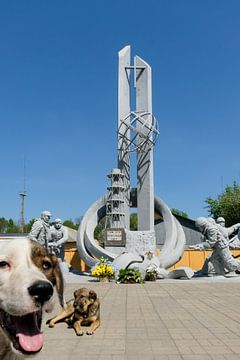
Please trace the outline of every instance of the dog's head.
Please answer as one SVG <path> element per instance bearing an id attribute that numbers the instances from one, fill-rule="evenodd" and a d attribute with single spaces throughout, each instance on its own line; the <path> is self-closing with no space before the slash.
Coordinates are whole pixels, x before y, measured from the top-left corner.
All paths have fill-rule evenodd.
<path id="1" fill-rule="evenodd" d="M 0 328 L 5 336 L 6 342 L 11 343 L 12 350 L 19 355 L 32 355 L 40 351 L 43 345 L 43 336 L 41 332 L 42 312 L 50 312 L 53 308 L 53 287 L 55 286 L 59 297 L 60 303 L 63 307 L 63 279 L 56 256 L 50 256 L 45 249 L 36 242 L 26 238 L 27 239 L 11 240 L 6 243 L 0 244 Z"/>
<path id="2" fill-rule="evenodd" d="M 89 305 L 93 304 L 96 300 L 97 298 L 97 294 L 92 290 L 86 289 L 88 288 L 80 288 L 74 292 L 74 301 L 73 305 L 75 309 L 76 310 L 82 313 L 86 313 L 88 309 Z"/>

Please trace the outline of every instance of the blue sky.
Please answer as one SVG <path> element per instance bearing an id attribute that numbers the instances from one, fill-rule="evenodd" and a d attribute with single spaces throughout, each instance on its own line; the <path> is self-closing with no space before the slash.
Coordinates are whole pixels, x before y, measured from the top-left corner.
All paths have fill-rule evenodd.
<path id="1" fill-rule="evenodd" d="M 204 201 L 208 196 L 215 197 L 229 184 L 240 181 L 239 143 L 240 125 L 240 2 L 216 0 L 189 1 L 183 0 L 115 1 L 111 0 L 89 1 L 70 0 L 6 1 L 0 2 L 0 113 L 1 137 L 0 216 L 20 219 L 20 198 L 18 194 L 23 188 L 23 159 L 26 158 L 26 189 L 28 194 L 25 210 L 26 219 L 38 217 L 41 211 L 48 208 L 57 217 L 64 219 L 81 217 L 94 201 L 106 193 L 107 180 L 106 175 L 116 165 L 117 95 L 117 52 L 126 45 L 132 45 L 132 55 L 139 55 L 151 65 L 153 77 L 153 112 L 160 124 L 160 136 L 154 150 L 155 193 L 170 206 L 187 212 L 191 218 L 207 214 Z"/>

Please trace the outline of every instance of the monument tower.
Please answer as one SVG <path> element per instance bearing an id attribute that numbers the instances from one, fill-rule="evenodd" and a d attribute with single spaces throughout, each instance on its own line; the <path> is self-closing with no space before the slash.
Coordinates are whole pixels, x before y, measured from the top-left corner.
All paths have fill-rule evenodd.
<path id="1" fill-rule="evenodd" d="M 117 142 L 118 152 L 117 165 L 108 176 L 109 182 L 107 195 L 97 200 L 88 210 L 84 216 L 78 232 L 77 243 L 80 256 L 90 267 L 96 263 L 96 258 L 103 256 L 112 260 L 124 251 L 130 253 L 142 255 L 150 251 L 155 253 L 156 247 L 156 239 L 154 225 L 154 213 L 158 212 L 164 221 L 166 239 L 159 258 L 159 266 L 166 268 L 174 264 L 182 255 L 185 242 L 185 237 L 181 226 L 172 215 L 166 204 L 154 195 L 153 156 L 153 148 L 159 135 L 158 124 L 152 113 L 152 77 L 150 65 L 138 56 L 134 56 L 132 65 L 131 60 L 131 49 L 129 45 L 119 51 L 118 56 L 118 119 Z M 106 216 L 106 230 L 105 249 L 98 245 L 94 239 L 94 230 L 99 221 Z M 137 207 L 138 227 L 137 231 L 130 231 L 130 207 Z M 132 184 L 131 168 L 136 165 L 137 184 Z M 135 155 L 135 162 L 132 160 Z"/>
<path id="2" fill-rule="evenodd" d="M 120 208 L 112 206 L 108 203 L 107 210 L 107 226 L 110 230 L 106 232 L 106 246 L 114 246 L 114 229 L 121 228 L 123 223 L 126 234 L 127 244 L 123 244 L 129 250 L 133 241 L 135 248 L 138 247 L 140 251 L 151 250 L 155 249 L 154 215 L 154 192 L 153 169 L 153 146 L 159 133 L 157 121 L 152 114 L 152 92 L 151 67 L 143 60 L 137 56 L 134 57 L 133 66 L 131 62 L 130 46 L 126 46 L 119 52 L 118 87 L 118 169 L 113 169 L 113 173 L 117 171 L 122 175 L 124 188 L 124 205 L 121 207 L 123 212 L 120 213 Z M 131 181 L 131 156 L 136 152 L 137 180 L 137 195 L 135 201 L 138 211 L 138 229 L 141 233 L 134 232 L 129 232 L 129 216 L 130 200 L 133 196 Z M 116 215 L 119 210 L 119 223 L 111 221 Z M 115 234 L 122 236 L 119 232 L 115 231 Z M 138 242 L 146 242 L 144 246 Z M 119 244 L 117 235 L 115 241 Z M 131 109 L 133 103 L 135 108 Z"/>
<path id="3" fill-rule="evenodd" d="M 137 153 L 137 180 L 138 226 L 138 230 L 154 230 L 154 197 L 153 174 L 153 151 L 152 149 L 153 141 L 152 131 L 155 135 L 159 135 L 155 120 L 152 115 L 152 100 L 151 67 L 139 57 L 135 55 L 133 67 L 130 64 L 130 46 L 126 46 L 119 53 L 118 95 L 118 167 L 123 173 L 125 177 L 126 194 L 125 199 L 125 214 L 126 222 L 125 227 L 129 229 L 130 183 L 130 153 L 136 151 Z M 131 101 L 130 94 L 134 93 L 131 89 L 131 76 L 133 76 L 133 80 L 135 91 L 135 101 Z M 136 103 L 136 109 L 131 110 L 130 103 Z"/>

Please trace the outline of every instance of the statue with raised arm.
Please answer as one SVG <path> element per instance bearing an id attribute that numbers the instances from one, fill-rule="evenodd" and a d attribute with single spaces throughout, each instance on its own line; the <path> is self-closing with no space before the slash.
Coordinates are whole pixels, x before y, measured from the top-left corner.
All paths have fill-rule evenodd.
<path id="1" fill-rule="evenodd" d="M 201 249 L 208 248 L 210 247 L 213 251 L 212 255 L 207 260 L 211 262 L 215 268 L 215 271 L 217 266 L 218 270 L 216 273 L 225 273 L 225 269 L 230 272 L 235 271 L 240 272 L 240 262 L 233 257 L 229 248 L 229 242 L 228 231 L 220 225 L 216 223 L 215 224 L 206 218 L 202 217 L 197 218 L 195 223 L 196 227 L 200 230 L 205 240 L 203 243 L 199 244 Z M 234 227 L 235 231 L 240 228 L 240 224 L 236 224 Z"/>
<path id="2" fill-rule="evenodd" d="M 216 223 L 222 227 L 229 237 L 235 233 L 237 232 L 238 233 L 234 235 L 236 236 L 231 237 L 229 241 L 229 248 L 232 249 L 239 249 L 240 247 L 240 235 L 239 224 L 232 225 L 231 227 L 225 227 L 225 219 L 222 217 L 218 217 L 216 221 Z"/>
<path id="3" fill-rule="evenodd" d="M 47 249 L 48 249 L 48 243 L 50 239 L 50 223 L 51 213 L 46 210 L 41 212 L 41 218 L 38 219 L 33 223 L 32 228 L 29 234 L 29 237 L 39 243 Z"/>

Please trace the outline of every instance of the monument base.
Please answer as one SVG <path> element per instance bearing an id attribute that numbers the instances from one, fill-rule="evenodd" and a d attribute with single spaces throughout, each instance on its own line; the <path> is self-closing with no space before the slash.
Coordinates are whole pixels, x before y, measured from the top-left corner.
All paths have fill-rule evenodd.
<path id="1" fill-rule="evenodd" d="M 143 255 L 150 251 L 151 252 L 155 253 L 156 249 L 156 241 L 155 232 L 154 230 L 150 231 L 135 231 L 125 230 L 126 236 L 126 245 L 125 250 L 129 253 L 134 253 L 139 255 Z"/>
<path id="2" fill-rule="evenodd" d="M 119 255 L 125 252 L 126 251 L 125 247 L 119 246 L 105 246 L 105 249 L 110 252 L 114 254 Z"/>

